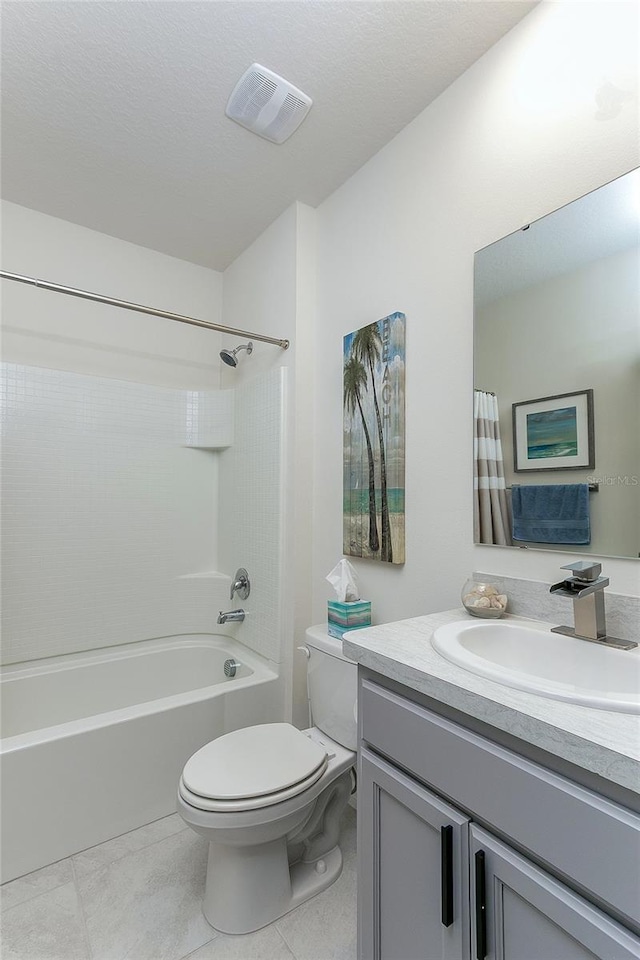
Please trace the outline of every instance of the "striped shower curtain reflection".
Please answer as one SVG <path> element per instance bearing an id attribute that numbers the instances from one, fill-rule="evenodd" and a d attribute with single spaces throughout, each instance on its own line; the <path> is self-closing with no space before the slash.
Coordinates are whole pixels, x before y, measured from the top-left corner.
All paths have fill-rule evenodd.
<path id="1" fill-rule="evenodd" d="M 497 397 L 492 393 L 474 389 L 474 542 L 484 544 L 512 545 L 506 489 Z"/>

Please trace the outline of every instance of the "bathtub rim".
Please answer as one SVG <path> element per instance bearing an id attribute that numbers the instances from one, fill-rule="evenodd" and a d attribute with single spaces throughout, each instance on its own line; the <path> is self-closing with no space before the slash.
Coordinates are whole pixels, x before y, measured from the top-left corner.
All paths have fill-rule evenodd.
<path id="1" fill-rule="evenodd" d="M 120 723 L 210 699 L 223 693 L 277 680 L 279 676 L 278 664 L 263 657 L 234 638 L 220 634 L 201 633 L 174 635 L 46 658 L 31 662 L 24 661 L 0 666 L 0 685 L 13 679 L 22 679 L 81 666 L 148 655 L 156 651 L 201 646 L 219 649 L 238 659 L 253 671 L 249 676 L 229 679 L 223 677 L 215 683 L 178 693 L 64 722 L 8 737 L 0 738 L 0 756 L 18 750 L 73 736 L 110 725 Z"/>

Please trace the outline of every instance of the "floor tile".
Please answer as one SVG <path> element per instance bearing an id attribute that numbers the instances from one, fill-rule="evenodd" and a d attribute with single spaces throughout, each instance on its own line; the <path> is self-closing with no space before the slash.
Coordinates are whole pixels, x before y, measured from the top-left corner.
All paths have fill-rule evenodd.
<path id="1" fill-rule="evenodd" d="M 273 924 L 263 929 L 251 934 L 240 936 L 229 936 L 220 934 L 212 941 L 191 954 L 187 960 L 296 960 Z"/>
<path id="2" fill-rule="evenodd" d="M 4 912 L 2 919 L 2 960 L 89 960 L 89 953 L 75 885 L 71 882 L 29 900 Z"/>
<path id="3" fill-rule="evenodd" d="M 1 890 L 3 907 L 2 960 L 106 960 L 354 960 L 356 953 L 356 868 L 355 811 L 347 809 L 341 840 L 344 862 L 342 875 L 330 888 L 263 930 L 244 936 L 228 936 L 215 932 L 200 913 L 206 867 L 207 844 L 184 825 L 178 816 L 167 817 L 5 885 Z"/>
<path id="4" fill-rule="evenodd" d="M 189 829 L 125 856 L 111 864 L 76 877 L 83 907 L 93 960 L 178 960 L 209 941 L 213 934 L 201 911 L 208 844 Z"/>
<path id="5" fill-rule="evenodd" d="M 114 862 L 126 855 L 146 847 L 181 831 L 189 829 L 181 818 L 176 814 L 169 816 L 145 825 L 139 828 L 74 855 L 73 860 L 75 869 L 78 876 L 83 876 L 96 869 Z"/>
<path id="6" fill-rule="evenodd" d="M 3 911 L 58 887 L 73 880 L 73 873 L 70 859 L 67 858 L 28 874 L 2 885 L 0 889 L 0 902 Z"/>
<path id="7" fill-rule="evenodd" d="M 276 926 L 297 960 L 355 960 L 357 940 L 356 895 L 356 848 L 355 811 L 347 808 L 340 844 L 344 857 L 342 874 L 334 884 L 320 894 L 300 906 L 276 922 Z"/>

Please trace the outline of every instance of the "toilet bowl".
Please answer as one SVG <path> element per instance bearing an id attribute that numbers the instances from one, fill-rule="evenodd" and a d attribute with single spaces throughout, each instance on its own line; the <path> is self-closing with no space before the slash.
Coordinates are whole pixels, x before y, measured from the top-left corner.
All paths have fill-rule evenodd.
<path id="1" fill-rule="evenodd" d="M 301 731 L 287 723 L 262 724 L 233 731 L 207 744 L 186 762 L 178 787 L 178 812 L 188 825 L 210 843 L 203 911 L 208 922 L 222 933 L 243 934 L 263 927 L 335 882 L 343 866 L 339 844 L 340 822 L 354 784 L 356 665 L 342 655 L 340 642 L 328 637 L 322 627 L 307 630 L 310 661 L 316 660 L 309 684 L 313 720 L 313 691 L 332 691 L 335 710 L 319 710 L 320 717 L 344 714 L 346 721 L 321 724 L 340 730 L 341 744 L 317 726 Z M 347 671 L 350 683 L 343 680 L 340 694 L 334 680 L 336 668 L 342 676 Z"/>
<path id="2" fill-rule="evenodd" d="M 178 811 L 189 827 L 209 841 L 209 854 L 203 912 L 210 924 L 224 933 L 248 933 L 268 924 L 330 885 L 342 871 L 342 856 L 338 844 L 341 818 L 352 790 L 352 770 L 357 756 L 314 728 L 302 732 L 288 724 L 267 724 L 236 731 L 208 744 L 189 761 L 178 785 Z M 299 747 L 295 758 L 303 775 L 293 783 L 295 764 L 291 762 L 291 754 L 281 756 L 286 771 L 276 767 L 267 783 L 271 787 L 280 773 L 284 774 L 280 789 L 265 791 L 259 772 L 251 786 L 250 767 L 260 750 Z M 236 763 L 225 771 L 221 782 L 204 771 L 221 770 L 219 760 L 232 754 Z"/>

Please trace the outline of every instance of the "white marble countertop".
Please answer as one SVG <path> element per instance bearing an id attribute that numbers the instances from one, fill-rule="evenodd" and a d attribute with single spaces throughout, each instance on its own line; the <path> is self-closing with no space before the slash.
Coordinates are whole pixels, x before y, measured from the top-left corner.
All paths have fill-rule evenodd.
<path id="1" fill-rule="evenodd" d="M 346 654 L 364 666 L 481 721 L 635 792 L 640 794 L 640 717 L 559 701 L 511 688 L 469 672 L 445 659 L 431 645 L 431 636 L 437 627 L 459 620 L 473 619 L 463 608 L 352 631 L 343 638 L 343 647 Z M 524 623 L 531 622 L 519 617 L 507 617 Z"/>

